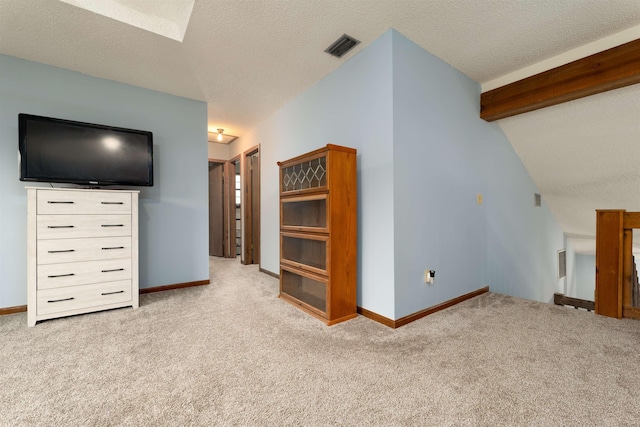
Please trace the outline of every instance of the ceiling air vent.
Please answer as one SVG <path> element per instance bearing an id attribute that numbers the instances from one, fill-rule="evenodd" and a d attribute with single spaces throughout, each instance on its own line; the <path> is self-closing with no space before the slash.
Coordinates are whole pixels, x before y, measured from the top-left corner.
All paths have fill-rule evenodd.
<path id="1" fill-rule="evenodd" d="M 537 207 L 541 207 L 541 195 L 538 193 L 534 193 L 534 206 Z"/>
<path id="2" fill-rule="evenodd" d="M 340 58 L 358 44 L 361 42 L 346 34 L 344 34 L 326 49 L 325 48 L 325 52 L 335 57 Z"/>

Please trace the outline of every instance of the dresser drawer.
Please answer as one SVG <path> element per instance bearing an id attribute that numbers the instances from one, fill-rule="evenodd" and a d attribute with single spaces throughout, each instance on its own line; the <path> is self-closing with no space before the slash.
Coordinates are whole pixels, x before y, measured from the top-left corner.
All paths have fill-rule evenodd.
<path id="1" fill-rule="evenodd" d="M 124 302 L 132 300 L 132 284 L 131 279 L 113 282 L 46 290 L 39 291 L 37 295 L 37 315 L 43 315 L 93 307 Z"/>
<path id="2" fill-rule="evenodd" d="M 132 263 L 131 259 L 116 259 L 114 260 L 108 260 L 77 262 L 42 265 L 37 267 L 37 290 L 65 287 L 70 287 L 94 283 L 100 283 L 128 279 L 132 279 Z"/>
<path id="3" fill-rule="evenodd" d="M 131 257 L 131 250 L 132 240 L 130 236 L 114 237 L 67 239 L 39 240 L 37 244 L 37 265 L 83 261 L 114 259 Z"/>
<path id="4" fill-rule="evenodd" d="M 131 213 L 131 193 L 126 192 L 102 191 L 86 191 L 42 190 L 37 192 L 37 215 L 58 214 L 73 214 L 77 215 L 92 214 L 124 214 Z"/>
<path id="5" fill-rule="evenodd" d="M 131 236 L 131 215 L 37 215 L 37 240 L 48 239 L 95 237 Z"/>

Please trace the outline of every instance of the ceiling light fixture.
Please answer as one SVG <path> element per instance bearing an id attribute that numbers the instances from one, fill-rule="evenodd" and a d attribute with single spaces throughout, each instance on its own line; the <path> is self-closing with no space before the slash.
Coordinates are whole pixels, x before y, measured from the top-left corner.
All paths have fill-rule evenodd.
<path id="1" fill-rule="evenodd" d="M 208 142 L 225 144 L 229 144 L 237 138 L 236 136 L 225 134 L 223 128 L 218 128 L 214 131 L 208 132 Z"/>

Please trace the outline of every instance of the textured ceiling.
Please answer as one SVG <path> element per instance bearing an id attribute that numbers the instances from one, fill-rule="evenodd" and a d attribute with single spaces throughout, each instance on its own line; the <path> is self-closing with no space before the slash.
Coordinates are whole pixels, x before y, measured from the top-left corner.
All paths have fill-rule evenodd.
<path id="1" fill-rule="evenodd" d="M 364 48 L 389 28 L 394 28 L 432 53 L 440 57 L 478 82 L 483 82 L 630 27 L 640 24 L 640 6 L 637 0 L 509 0 L 467 0 L 445 1 L 410 0 L 273 0 L 199 0 L 195 2 L 183 42 L 178 42 L 56 0 L 0 0 L 0 52 L 96 76 L 208 102 L 210 131 L 220 127 L 235 135 L 240 135 L 339 66 L 354 53 L 337 60 L 322 51 L 342 34 L 348 33 L 362 42 L 353 52 Z M 117 0 L 114 4 L 138 7 L 142 0 Z"/>
<path id="2" fill-rule="evenodd" d="M 202 101 L 208 102 L 209 131 L 222 127 L 226 133 L 240 136 L 371 43 L 391 27 L 482 84 L 562 53 L 640 25 L 640 2 L 636 0 L 287 0 L 196 0 L 182 43 L 57 0 L 0 0 L 0 53 Z M 632 87 L 499 121 L 567 234 L 594 238 L 594 208 L 613 207 L 640 210 L 637 204 L 638 177 L 632 166 L 638 164 L 638 87 Z M 344 32 L 363 42 L 340 60 L 322 51 Z M 113 0 L 116 6 L 125 6 L 143 12 L 151 0 Z M 157 15 L 163 15 L 167 1 L 158 0 Z"/>

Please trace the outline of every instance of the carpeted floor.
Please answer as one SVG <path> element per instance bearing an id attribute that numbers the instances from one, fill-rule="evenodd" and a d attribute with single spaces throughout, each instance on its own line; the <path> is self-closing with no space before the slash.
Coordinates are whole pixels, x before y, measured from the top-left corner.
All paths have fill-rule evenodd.
<path id="1" fill-rule="evenodd" d="M 33 328 L 27 328 L 26 312 L 0 317 L 0 426 L 465 426 L 640 426 L 640 321 L 609 319 L 581 311 L 489 293 L 394 330 L 362 317 L 329 327 L 277 298 L 278 281 L 257 271 L 257 266 L 241 266 L 237 260 L 211 259 L 211 285 L 143 295 L 139 310 L 122 309 L 42 322 Z"/>

